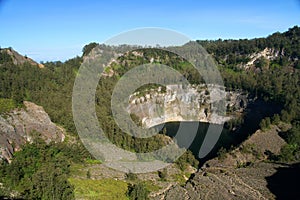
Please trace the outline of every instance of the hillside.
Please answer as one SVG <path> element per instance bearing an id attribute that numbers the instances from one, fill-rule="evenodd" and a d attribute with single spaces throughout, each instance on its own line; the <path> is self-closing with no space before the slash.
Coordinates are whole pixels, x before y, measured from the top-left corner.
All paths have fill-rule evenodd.
<path id="1" fill-rule="evenodd" d="M 159 85 L 145 85 L 139 88 L 124 100 L 128 103 L 127 112 L 136 124 L 149 127 L 165 121 L 155 122 L 156 113 L 151 109 L 154 104 L 161 108 L 165 102 L 167 121 L 180 121 L 215 122 L 210 114 L 211 105 L 216 99 L 209 99 L 209 94 L 203 86 L 203 80 L 189 62 L 163 49 L 147 48 L 131 51 L 132 46 L 109 46 L 92 43 L 83 47 L 83 55 L 63 62 L 46 62 L 43 67 L 30 59 L 22 56 L 11 49 L 0 49 L 0 141 L 2 161 L 0 167 L 0 198 L 49 199 L 55 190 L 55 199 L 131 199 L 138 191 L 140 196 L 158 199 L 271 199 L 294 197 L 299 194 L 291 184 L 281 183 L 280 179 L 287 181 L 282 175 L 292 177 L 291 182 L 296 184 L 299 179 L 297 173 L 300 156 L 300 81 L 299 63 L 300 53 L 300 27 L 294 27 L 283 33 L 275 33 L 267 37 L 248 40 L 231 40 L 199 41 L 215 59 L 225 85 L 226 103 L 226 112 L 222 113 L 225 130 L 232 140 L 225 140 L 208 156 L 200 160 L 191 148 L 166 169 L 153 172 L 137 174 L 121 172 L 111 169 L 88 153 L 81 142 L 73 120 L 72 105 L 72 94 L 75 78 L 81 75 L 78 68 L 87 60 L 90 52 L 92 57 L 111 55 L 116 55 L 116 59 L 108 60 L 96 89 L 95 100 L 96 113 L 99 123 L 109 140 L 118 147 L 134 153 L 145 153 L 154 151 L 170 143 L 172 136 L 166 136 L 165 129 L 157 135 L 147 138 L 137 138 L 122 130 L 115 121 L 111 109 L 111 97 L 117 83 L 124 74 L 136 66 L 149 63 L 169 65 L 179 72 L 191 83 L 191 87 L 182 89 L 180 84 L 167 85 L 165 88 Z M 193 51 L 194 41 L 182 46 L 169 48 Z M 30 135 L 34 130 L 39 136 L 34 141 Z M 81 115 L 85 116 L 89 110 L 84 107 Z M 199 114 L 198 118 L 188 118 L 194 113 Z M 287 192 L 279 192 L 279 186 L 284 187 Z M 125 53 L 120 53 L 125 49 L 130 49 Z M 115 159 L 122 159 L 120 154 Z M 97 51 L 92 51 L 95 46 Z"/>
<path id="2" fill-rule="evenodd" d="M 217 157 L 206 162 L 194 175 L 187 183 L 184 187 L 175 186 L 167 191 L 162 195 L 164 199 L 251 199 L 272 199 L 293 198 L 300 195 L 299 191 L 295 188 L 300 177 L 299 166 L 292 164 L 274 163 L 267 161 L 272 157 L 280 153 L 280 148 L 284 146 L 285 142 L 278 134 L 288 127 L 282 123 L 280 126 L 272 126 L 269 130 L 265 131 L 259 130 L 250 137 L 238 147 L 228 152 L 224 152 Z M 274 187 L 278 187 L 279 184 L 283 189 L 274 193 Z M 281 184 L 279 177 L 288 181 Z M 179 193 L 181 196 L 177 197 Z M 282 176 L 286 176 L 284 179 Z"/>
<path id="3" fill-rule="evenodd" d="M 32 59 L 26 56 L 27 55 L 23 56 L 21 55 L 16 51 L 11 48 L 0 48 L 0 64 L 5 62 L 10 61 L 15 65 L 21 65 L 25 63 L 29 63 L 31 65 L 35 65 L 39 67 L 40 68 L 44 68 L 44 65 L 36 62 Z"/>
<path id="4" fill-rule="evenodd" d="M 235 68 L 241 68 L 246 70 L 259 68 L 260 70 L 277 67 L 292 67 L 300 69 L 300 49 L 299 45 L 300 37 L 300 29 L 297 25 L 287 31 L 282 33 L 278 32 L 274 33 L 269 36 L 265 38 L 246 39 L 234 40 L 224 40 L 208 41 L 210 40 L 196 41 L 200 44 L 211 54 L 214 56 L 218 63 L 224 66 L 229 66 Z"/>
<path id="5" fill-rule="evenodd" d="M 40 137 L 48 143 L 53 142 L 63 142 L 65 137 L 63 129 L 55 125 L 50 119 L 48 115 L 43 108 L 34 104 L 30 102 L 24 101 L 24 108 L 17 108 L 11 111 L 6 113 L 0 114 L 0 148 L 1 150 L 0 159 L 5 159 L 10 162 L 12 158 L 15 151 L 19 151 L 24 144 L 28 142 L 32 143 L 35 137 Z"/>

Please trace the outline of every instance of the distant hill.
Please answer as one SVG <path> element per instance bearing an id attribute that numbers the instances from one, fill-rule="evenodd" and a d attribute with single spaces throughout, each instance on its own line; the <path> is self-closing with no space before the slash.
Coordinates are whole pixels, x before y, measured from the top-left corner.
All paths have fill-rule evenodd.
<path id="1" fill-rule="evenodd" d="M 26 63 L 26 62 L 32 65 L 35 65 L 39 67 L 40 68 L 44 68 L 44 65 L 39 63 L 38 63 L 32 59 L 26 56 L 26 55 L 24 56 L 20 54 L 16 51 L 10 47 L 8 48 L 0 48 L 0 64 L 6 63 L 7 62 L 11 62 L 16 65 L 20 65 Z"/>
<path id="2" fill-rule="evenodd" d="M 258 69 L 262 70 L 271 67 L 271 68 L 282 67 L 289 67 L 296 68 L 300 69 L 300 27 L 294 26 L 287 31 L 282 33 L 278 32 L 272 34 L 265 38 L 243 39 L 235 40 L 231 39 L 221 40 L 223 39 L 215 40 L 198 40 L 197 42 L 203 46 L 210 54 L 212 54 L 219 64 L 226 67 L 236 68 L 241 69 L 241 68 L 248 69 Z"/>

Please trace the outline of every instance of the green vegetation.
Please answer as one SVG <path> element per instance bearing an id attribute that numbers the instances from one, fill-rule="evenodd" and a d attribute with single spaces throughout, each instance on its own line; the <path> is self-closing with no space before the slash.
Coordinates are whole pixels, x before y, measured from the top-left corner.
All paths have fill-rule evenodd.
<path id="1" fill-rule="evenodd" d="M 10 99 L 6 99 L 0 98 L 0 114 L 7 112 L 17 107 L 17 106 L 14 101 L 15 100 Z"/>
<path id="2" fill-rule="evenodd" d="M 128 195 L 130 200 L 147 200 L 149 199 L 148 196 L 150 192 L 149 191 L 144 183 L 140 182 L 137 183 L 133 185 L 130 185 L 128 191 Z"/>
<path id="3" fill-rule="evenodd" d="M 92 50 L 94 48 L 98 45 L 97 43 L 93 42 L 89 44 L 84 46 L 82 52 L 83 52 L 83 56 L 87 56 Z"/>
<path id="4" fill-rule="evenodd" d="M 299 65 L 300 49 L 299 44 L 300 32 L 300 28 L 296 26 L 283 33 L 277 32 L 271 35 L 266 38 L 259 38 L 248 40 L 249 39 L 231 40 L 221 40 L 221 39 L 213 41 L 212 40 L 196 41 L 200 44 L 210 53 L 213 54 L 219 64 L 223 65 L 232 69 L 238 69 L 238 64 L 245 63 L 249 61 L 248 54 L 256 53 L 265 49 L 265 48 L 269 48 L 274 49 L 283 55 L 270 62 L 268 66 L 273 66 L 273 67 L 278 65 L 282 67 L 291 66 L 297 68 Z M 257 62 L 258 67 L 266 67 L 268 64 L 266 60 L 259 60 L 258 64 Z"/>
<path id="5" fill-rule="evenodd" d="M 126 180 L 131 181 L 136 181 L 138 178 L 136 174 L 131 172 L 130 172 L 126 174 Z"/>
<path id="6" fill-rule="evenodd" d="M 99 160 L 93 159 L 87 159 L 86 158 L 85 163 L 90 164 L 100 164 L 103 163 Z"/>
<path id="7" fill-rule="evenodd" d="M 258 149 L 255 144 L 246 144 L 242 147 L 241 152 L 242 153 L 247 154 L 251 154 L 255 156 L 256 159 L 261 159 L 262 155 L 261 154 L 257 149 Z M 243 164 L 245 164 L 244 162 Z"/>
<path id="8" fill-rule="evenodd" d="M 159 171 L 158 170 L 158 174 L 159 178 L 163 181 L 166 181 L 167 179 L 168 174 L 166 168 L 163 169 Z"/>
<path id="9" fill-rule="evenodd" d="M 226 153 L 227 155 L 227 150 L 223 147 L 222 147 L 218 150 L 217 155 L 219 160 L 223 160 L 227 158 Z"/>
<path id="10" fill-rule="evenodd" d="M 176 164 L 179 168 L 180 169 L 183 171 L 190 165 L 196 168 L 198 168 L 199 164 L 199 162 L 195 157 L 190 150 L 187 150 L 181 157 L 177 159 L 175 163 L 176 163 Z"/>
<path id="11" fill-rule="evenodd" d="M 281 152 L 278 159 L 285 162 L 298 161 L 300 160 L 300 126 L 299 121 L 298 123 L 294 123 L 292 128 L 283 136 L 285 139 L 287 143 L 281 150 Z"/>
<path id="12" fill-rule="evenodd" d="M 126 182 L 112 179 L 108 179 L 96 180 L 86 179 L 68 178 L 69 181 L 74 187 L 75 198 L 89 200 L 99 199 L 112 200 L 118 199 L 119 200 L 128 200 L 127 193 L 128 187 Z"/>
<path id="13" fill-rule="evenodd" d="M 161 189 L 162 188 L 154 183 L 156 182 L 147 180 L 145 181 L 143 181 L 143 183 L 147 190 L 152 192 L 153 191 L 157 191 Z"/>
<path id="14" fill-rule="evenodd" d="M 166 87 L 158 84 L 150 83 L 152 84 L 146 84 L 137 89 L 135 92 L 138 92 L 137 97 L 145 96 L 145 94 L 146 94 L 150 91 L 152 90 L 150 89 L 157 90 L 158 87 L 161 87 L 161 93 L 165 93 L 166 91 Z"/>
<path id="15" fill-rule="evenodd" d="M 11 57 L 6 51 L 2 51 L 1 47 L 0 50 L 0 64 L 11 62 L 12 62 L 12 58 Z"/>
<path id="16" fill-rule="evenodd" d="M 300 122 L 300 88 L 299 86 L 300 74 L 299 70 L 295 69 L 299 64 L 298 60 L 300 53 L 299 45 L 300 31 L 300 27 L 293 27 L 283 34 L 276 33 L 266 38 L 249 40 L 237 40 L 199 41 L 203 46 L 207 48 L 208 52 L 212 53 L 218 62 L 220 70 L 224 80 L 225 85 L 228 90 L 242 89 L 255 96 L 268 102 L 276 103 L 283 108 L 280 114 L 274 115 L 272 119 L 266 118 L 261 121 L 260 126 L 262 130 L 267 130 L 271 124 L 277 124 L 281 121 L 293 124 L 293 127 Z M 279 52 L 285 52 L 268 63 L 264 60 L 260 60 L 258 66 L 265 69 L 259 72 L 251 70 L 244 70 L 238 65 L 247 62 L 247 57 L 249 54 L 264 50 L 266 47 L 272 48 Z M 285 136 L 289 144 L 282 149 L 281 160 L 299 160 L 299 148 L 297 144 L 299 140 L 290 130 Z M 225 59 L 226 55 L 230 55 L 235 59 Z M 292 141 L 287 139 L 290 137 L 294 138 Z M 268 69 L 267 65 L 271 66 Z"/>
<path id="17" fill-rule="evenodd" d="M 251 162 L 238 162 L 236 168 L 246 168 L 251 166 L 254 164 Z"/>
<path id="18" fill-rule="evenodd" d="M 224 125 L 225 128 L 231 131 L 232 129 L 233 131 L 233 128 L 237 127 L 244 123 L 244 121 L 242 117 L 236 117 L 238 118 L 234 118 L 226 122 Z"/>
<path id="19" fill-rule="evenodd" d="M 0 65 L 0 99 L 12 99 L 16 105 L 21 105 L 24 100 L 29 100 L 39 105 L 43 106 L 45 110 L 49 115 L 52 121 L 63 126 L 70 133 L 76 133 L 72 117 L 71 107 L 72 103 L 72 90 L 75 77 L 75 71 L 79 68 L 82 58 L 77 57 L 64 63 L 58 62 L 44 63 L 45 68 L 41 69 L 36 66 L 32 66 L 28 63 L 21 65 L 15 65 L 11 62 Z"/>
<path id="20" fill-rule="evenodd" d="M 7 193 L 2 195 L 6 196 L 9 192 L 16 191 L 19 196 L 23 198 L 30 199 L 74 199 L 73 186 L 69 183 L 68 178 L 70 171 L 70 167 L 71 163 L 81 162 L 88 155 L 84 149 L 75 144 L 69 145 L 62 143 L 54 143 L 46 144 L 41 138 L 35 138 L 33 144 L 26 144 L 22 147 L 22 151 L 16 152 L 11 163 L 9 164 L 3 161 L 1 162 L 0 173 L 0 182 L 4 184 L 4 187 L 8 189 Z"/>
<path id="21" fill-rule="evenodd" d="M 271 118 L 264 118 L 259 125 L 264 130 L 268 129 L 272 123 L 278 125 L 281 121 L 293 124 L 291 129 L 282 135 L 288 144 L 282 148 L 280 156 L 276 159 L 287 162 L 300 160 L 300 100 L 300 70 L 300 27 L 294 27 L 284 33 L 275 33 L 269 37 L 249 40 L 233 40 L 199 41 L 216 60 L 227 90 L 242 90 L 255 97 L 274 103 L 283 108 L 281 112 Z M 128 187 L 126 182 L 111 179 L 99 180 L 92 180 L 91 173 L 86 172 L 82 175 L 87 179 L 69 178 L 74 172 L 85 164 L 99 164 L 99 161 L 92 160 L 81 144 L 56 144 L 52 143 L 48 144 L 36 138 L 33 144 L 24 144 L 23 150 L 15 154 L 11 164 L 1 161 L 0 174 L 0 181 L 5 187 L 0 189 L 0 196 L 6 196 L 13 191 L 17 192 L 17 197 L 29 199 L 73 199 L 75 190 L 75 197 L 87 199 L 129 199 L 147 199 L 150 189 L 149 184 L 139 182 L 136 176 L 129 173 L 126 178 L 133 184 Z M 77 57 L 64 62 L 50 62 L 44 63 L 45 68 L 41 69 L 28 63 L 21 65 L 15 65 L 9 55 L 5 51 L 0 51 L 0 113 L 4 113 L 21 105 L 24 100 L 28 100 L 44 107 L 46 111 L 54 122 L 64 127 L 70 135 L 78 139 L 72 116 L 72 91 L 75 78 L 82 61 L 82 57 Z M 110 140 L 118 146 L 124 149 L 136 152 L 150 152 L 165 146 L 166 140 L 160 133 L 151 138 L 142 139 L 133 137 L 121 130 L 114 121 L 111 112 L 111 95 L 115 85 L 121 76 L 133 67 L 150 62 L 153 57 L 155 63 L 161 63 L 173 67 L 181 73 L 192 83 L 198 84 L 203 82 L 197 71 L 183 59 L 172 53 L 154 49 L 142 49 L 143 56 L 130 53 L 121 56 L 112 67 L 116 75 L 100 80 L 97 88 L 95 100 L 96 104 L 96 111 L 100 125 Z M 263 51 L 267 47 L 279 53 L 277 57 L 270 60 L 261 58 L 255 62 L 255 69 L 245 70 L 241 66 L 250 60 L 249 55 Z M 199 161 L 188 151 L 176 161 L 177 166 L 184 171 L 189 164 L 198 168 Z M 87 55 L 97 44 L 92 42 L 83 48 L 83 56 Z M 239 120 L 227 122 L 226 126 L 230 130 L 243 122 Z M 218 157 L 223 160 L 226 152 L 224 148 L 219 150 Z M 167 175 L 162 170 L 159 175 L 162 180 L 167 179 Z M 112 51 L 116 48 L 102 45 L 103 50 Z M 140 91 L 152 89 L 154 85 L 145 85 Z M 186 45 L 180 48 L 193 48 Z M 136 116 L 131 117 L 139 123 Z M 253 149 L 244 149 L 253 153 Z M 180 180 L 184 181 L 181 175 Z M 229 107 L 227 112 L 231 112 Z"/>
<path id="22" fill-rule="evenodd" d="M 173 174 L 171 177 L 172 179 L 178 183 L 180 184 L 178 185 L 184 186 L 186 184 L 186 180 L 183 173 L 179 173 L 177 174 Z M 189 178 L 189 177 L 190 176 L 186 177 Z"/>
<path id="23" fill-rule="evenodd" d="M 262 121 L 260 123 L 260 128 L 264 131 L 270 128 L 271 123 L 271 119 L 268 117 L 264 118 L 266 119 L 262 119 Z"/>

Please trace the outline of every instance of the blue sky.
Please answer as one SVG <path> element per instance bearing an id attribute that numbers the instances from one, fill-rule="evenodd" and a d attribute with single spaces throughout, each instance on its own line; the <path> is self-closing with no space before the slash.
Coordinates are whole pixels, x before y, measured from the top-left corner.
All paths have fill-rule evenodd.
<path id="1" fill-rule="evenodd" d="M 228 39 L 264 37 L 276 31 L 282 32 L 295 25 L 300 25 L 300 0 L 294 0 L 265 0 L 260 1 L 256 0 L 249 1 L 209 0 L 192 0 L 179 1 L 175 0 L 123 1 L 115 0 L 103 1 L 89 0 L 85 1 L 67 0 L 0 0 L 0 47 L 7 47 L 11 46 L 22 54 L 30 57 L 38 61 L 59 60 L 65 60 L 81 54 L 82 47 L 90 42 L 95 41 L 100 43 L 121 32 L 141 27 L 158 27 L 170 29 L 181 32 L 192 39 Z"/>

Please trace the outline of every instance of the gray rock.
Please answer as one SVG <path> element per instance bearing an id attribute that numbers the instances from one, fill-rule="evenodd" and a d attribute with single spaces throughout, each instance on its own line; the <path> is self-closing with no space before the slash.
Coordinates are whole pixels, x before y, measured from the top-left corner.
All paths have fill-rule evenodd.
<path id="1" fill-rule="evenodd" d="M 0 115 L 0 151 L 1 153 L 0 158 L 8 160 L 10 162 L 13 153 L 21 149 L 21 146 L 27 142 L 32 142 L 32 134 L 34 131 L 40 134 L 40 137 L 48 143 L 52 141 L 57 142 L 61 142 L 65 139 L 64 130 L 60 127 L 59 127 L 52 122 L 47 114 L 42 107 L 30 102 L 25 101 L 24 104 L 25 108 L 17 109 L 12 110 L 11 112 Z"/>
<path id="2" fill-rule="evenodd" d="M 141 97 L 136 94 L 131 95 L 129 99 L 129 106 L 127 107 L 127 111 L 139 117 L 144 127 L 148 128 L 160 124 L 173 121 L 196 121 L 207 122 L 217 124 L 221 124 L 233 118 L 233 116 L 225 114 L 225 109 L 222 113 L 218 107 L 219 103 L 225 101 L 226 108 L 229 108 L 235 112 L 242 112 L 247 105 L 248 101 L 247 96 L 238 92 L 226 92 L 221 86 L 213 85 L 199 85 L 183 87 L 182 85 L 167 85 L 165 94 L 161 92 L 160 87 L 155 91 L 148 91 L 145 93 L 145 97 Z M 208 92 L 207 87 L 209 88 L 210 93 Z"/>

